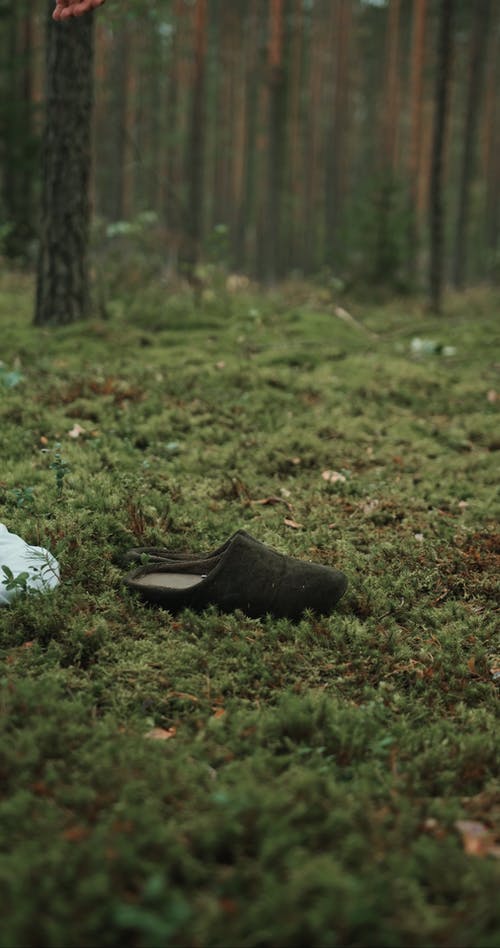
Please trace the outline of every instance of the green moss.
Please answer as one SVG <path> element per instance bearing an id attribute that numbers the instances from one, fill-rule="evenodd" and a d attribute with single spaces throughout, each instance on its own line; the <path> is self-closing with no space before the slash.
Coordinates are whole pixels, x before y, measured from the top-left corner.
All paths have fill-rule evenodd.
<path id="1" fill-rule="evenodd" d="M 111 304 L 112 318 L 48 332 L 30 327 L 30 284 L 6 275 L 1 285 L 2 361 L 24 378 L 0 392 L 2 444 L 1 520 L 28 540 L 48 547 L 61 559 L 63 583 L 51 596 L 24 598 L 0 614 L 0 827 L 1 945 L 358 946 L 494 946 L 500 937 L 499 860 L 467 855 L 454 825 L 457 819 L 474 818 L 498 833 L 498 706 L 491 669 L 498 666 L 498 406 L 497 323 L 498 297 L 482 291 L 451 302 L 448 316 L 436 321 L 408 302 L 352 310 L 361 326 L 348 324 L 305 288 L 283 288 L 280 294 L 212 298 L 197 310 L 186 293 L 168 299 L 157 290 Z M 340 566 L 350 576 L 349 592 L 334 616 L 292 623 L 207 613 L 176 616 L 146 608 L 122 589 L 123 555 L 130 546 L 164 541 L 176 548 L 210 548 L 241 526 L 286 553 Z M 456 347 L 456 354 L 411 355 L 414 335 Z M 175 730 L 175 737 L 159 742 L 144 736 L 154 727 Z M 323 471 L 339 471 L 345 480 L 325 481 Z"/>

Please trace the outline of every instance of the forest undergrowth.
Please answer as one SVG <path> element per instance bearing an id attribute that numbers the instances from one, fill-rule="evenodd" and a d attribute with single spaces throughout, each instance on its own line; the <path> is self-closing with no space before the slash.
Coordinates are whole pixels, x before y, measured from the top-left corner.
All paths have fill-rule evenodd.
<path id="1" fill-rule="evenodd" d="M 0 282 L 1 359 L 0 374 L 0 521 L 29 541 L 49 548 L 61 561 L 62 583 L 53 594 L 22 597 L 0 613 L 0 869 L 2 946 L 306 946 L 497 946 L 500 938 L 500 812 L 498 698 L 500 663 L 498 624 L 499 295 L 478 290 L 451 301 L 439 320 L 408 299 L 377 305 L 336 302 L 316 288 L 290 284 L 267 294 L 242 285 L 206 294 L 196 306 L 188 292 L 144 291 L 110 303 L 106 318 L 48 331 L 31 327 L 31 281 L 7 275 Z M 146 607 L 123 588 L 124 553 L 131 546 L 165 543 L 176 549 L 209 549 L 241 527 L 284 553 L 340 567 L 349 576 L 349 589 L 334 615 L 291 622 L 216 613 L 173 615 Z"/>

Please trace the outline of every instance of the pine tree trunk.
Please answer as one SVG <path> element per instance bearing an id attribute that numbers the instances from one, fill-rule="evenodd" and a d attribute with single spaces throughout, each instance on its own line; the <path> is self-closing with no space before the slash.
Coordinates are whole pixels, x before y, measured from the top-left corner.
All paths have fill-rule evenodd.
<path id="1" fill-rule="evenodd" d="M 289 269 L 300 264 L 300 259 L 301 209 L 303 169 L 302 140 L 302 125 L 303 121 L 302 98 L 304 43 L 304 14 L 302 0 L 294 0 L 290 49 L 289 105 L 288 113 L 289 133 L 289 175 L 288 182 L 290 207 L 289 214 L 289 225 L 285 234 L 286 248 L 286 262 Z"/>
<path id="2" fill-rule="evenodd" d="M 443 285 L 444 214 L 443 186 L 444 180 L 444 150 L 448 113 L 450 80 L 451 76 L 453 36 L 453 21 L 455 0 L 441 0 L 437 56 L 436 99 L 433 134 L 430 191 L 430 300 L 432 309 L 436 312 L 441 312 Z"/>
<path id="3" fill-rule="evenodd" d="M 304 197 L 303 210 L 303 238 L 301 252 L 304 272 L 309 274 L 317 271 L 319 263 L 317 219 L 322 206 L 321 169 L 322 134 L 321 109 L 325 64 L 321 52 L 325 43 L 322 19 L 323 7 L 317 9 L 315 5 L 309 12 L 310 24 L 307 55 L 308 59 L 308 86 L 307 93 L 309 106 L 304 131 L 306 139 L 305 161 L 306 173 L 303 188 Z"/>
<path id="4" fill-rule="evenodd" d="M 30 245 L 35 235 L 34 185 L 36 178 L 37 143 L 34 129 L 32 93 L 33 34 L 32 11 L 28 0 L 21 4 L 11 1 L 6 18 L 7 53 L 3 66 L 2 98 L 0 119 L 2 174 L 2 199 L 4 214 L 10 228 L 4 240 L 5 255 L 13 259 L 24 259 L 28 257 Z"/>
<path id="5" fill-rule="evenodd" d="M 242 214 L 240 226 L 242 251 L 239 260 L 240 265 L 245 264 L 255 271 L 258 266 L 258 259 L 256 235 L 258 222 L 257 179 L 258 151 L 257 147 L 259 100 L 259 84 L 260 66 L 259 51 L 261 8 L 260 0 L 250 0 L 249 21 L 247 33 L 248 58 L 246 75 L 247 95 L 247 128 L 246 133 L 247 147 Z"/>
<path id="6" fill-rule="evenodd" d="M 467 259 L 467 236 L 469 220 L 470 193 L 474 170 L 474 161 L 476 150 L 476 135 L 480 110 L 480 104 L 483 81 L 485 58 L 491 12 L 491 0 L 476 0 L 474 7 L 475 20 L 471 44 L 471 53 L 463 138 L 463 151 L 460 177 L 458 215 L 456 231 L 453 267 L 453 281 L 456 288 L 461 288 L 466 281 Z"/>
<path id="7" fill-rule="evenodd" d="M 188 151 L 186 164 L 188 169 L 189 189 L 187 215 L 187 250 L 184 261 L 191 277 L 199 260 L 203 233 L 203 189 L 205 146 L 205 83 L 207 32 L 207 0 L 197 0 L 195 11 L 195 66 L 191 113 L 191 126 L 188 141 Z"/>
<path id="8" fill-rule="evenodd" d="M 332 43 L 334 60 L 333 93 L 331 109 L 331 123 L 327 140 L 325 163 L 326 176 L 325 183 L 325 239 L 326 263 L 334 268 L 338 267 L 338 256 L 341 244 L 340 237 L 342 221 L 343 203 L 346 190 L 346 172 L 348 161 L 349 75 L 351 31 L 351 5 L 349 0 L 337 0 L 332 12 L 333 18 L 333 30 Z"/>
<path id="9" fill-rule="evenodd" d="M 168 133 L 165 166 L 162 217 L 166 228 L 168 244 L 167 259 L 167 272 L 171 275 L 177 273 L 181 241 L 181 234 L 184 223 L 184 212 L 182 198 L 181 150 L 180 146 L 181 136 L 180 111 L 181 89 L 181 69 L 183 33 L 181 27 L 183 23 L 181 3 L 177 0 L 174 8 L 175 30 L 171 52 L 166 98 L 167 124 Z"/>
<path id="10" fill-rule="evenodd" d="M 410 199 L 410 209 L 408 235 L 409 240 L 408 253 L 410 282 L 414 283 L 417 277 L 418 255 L 420 241 L 422 217 L 419 196 L 421 192 L 423 119 L 423 81 L 424 73 L 427 0 L 414 0 L 413 11 L 411 62 L 411 133 L 409 155 Z"/>
<path id="11" fill-rule="evenodd" d="M 94 126 L 92 160 L 92 172 L 90 185 L 91 203 L 98 217 L 106 216 L 106 211 L 108 191 L 108 144 L 107 139 L 109 131 L 109 96 L 107 92 L 109 85 L 109 71 L 111 40 L 110 32 L 99 20 L 96 24 L 96 31 L 94 43 L 95 81 L 99 93 L 96 97 L 94 112 Z"/>
<path id="12" fill-rule="evenodd" d="M 498 266 L 500 243 L 500 105 L 498 91 L 500 84 L 500 30 L 497 25 L 489 69 L 488 84 L 487 107 L 484 119 L 487 131 L 485 147 L 485 172 L 486 184 L 485 233 L 487 253 L 487 270 L 493 271 L 493 277 L 498 279 Z"/>
<path id="13" fill-rule="evenodd" d="M 42 197 L 40 243 L 38 263 L 35 320 L 37 325 L 70 323 L 87 315 L 89 307 L 88 244 L 90 211 L 88 195 L 90 171 L 93 57 L 93 17 L 92 13 L 60 23 L 52 22 L 53 1 L 48 1 L 48 28 L 46 62 L 46 113 L 42 155 Z"/>
<path id="14" fill-rule="evenodd" d="M 161 157 L 161 116 L 163 73 L 163 65 L 158 34 L 153 31 L 150 40 L 151 46 L 150 53 L 152 64 L 148 77 L 148 82 L 146 91 L 148 110 L 148 125 L 147 129 L 149 148 L 149 160 L 146 166 L 148 178 L 145 184 L 145 205 L 147 210 L 153 210 L 157 207 L 159 190 L 158 183 L 160 175 Z"/>
<path id="15" fill-rule="evenodd" d="M 109 126 L 108 138 L 107 189 L 106 216 L 112 221 L 122 221 L 125 216 L 125 166 L 129 148 L 127 139 L 128 89 L 128 77 L 130 66 L 130 39 L 128 23 L 122 22 L 114 33 L 110 70 L 110 83 L 111 93 L 108 118 Z"/>
<path id="16" fill-rule="evenodd" d="M 240 23 L 237 35 L 238 45 L 235 52 L 237 59 L 235 82 L 236 87 L 235 100 L 241 104 L 240 108 L 236 107 L 235 126 L 235 156 L 233 170 L 234 217 L 233 228 L 234 264 L 237 269 L 244 268 L 245 264 L 245 245 L 246 229 L 245 212 L 247 167 L 250 145 L 248 136 L 249 128 L 249 91 L 248 74 L 253 52 L 252 34 L 251 7 L 244 20 Z"/>
<path id="17" fill-rule="evenodd" d="M 387 59 L 386 84 L 386 100 L 384 104 L 383 125 L 383 139 L 386 170 L 392 180 L 395 176 L 397 168 L 399 139 L 399 78 L 400 74 L 399 61 L 400 33 L 400 0 L 390 0 L 389 9 L 386 53 Z"/>
<path id="18" fill-rule="evenodd" d="M 270 31 L 268 52 L 269 112 L 269 124 L 268 139 L 269 143 L 267 172 L 268 176 L 266 241 L 267 245 L 265 279 L 270 283 L 274 282 L 280 271 L 280 257 L 281 207 L 283 172 L 285 156 L 286 87 L 283 52 L 284 36 L 284 0 L 271 0 L 270 21 Z"/>

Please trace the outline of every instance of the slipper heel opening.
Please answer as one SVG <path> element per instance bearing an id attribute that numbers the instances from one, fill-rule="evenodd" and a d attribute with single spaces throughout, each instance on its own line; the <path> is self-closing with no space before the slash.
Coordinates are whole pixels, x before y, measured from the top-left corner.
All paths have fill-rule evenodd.
<path id="1" fill-rule="evenodd" d="M 148 572 L 147 574 L 136 579 L 135 582 L 138 586 L 180 590 L 192 588 L 202 582 L 205 577 L 198 574 L 193 574 L 170 572 Z"/>

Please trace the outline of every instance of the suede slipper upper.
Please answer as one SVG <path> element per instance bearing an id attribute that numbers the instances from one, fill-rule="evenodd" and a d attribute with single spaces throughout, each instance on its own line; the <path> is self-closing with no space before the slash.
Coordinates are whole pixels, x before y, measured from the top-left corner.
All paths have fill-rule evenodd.
<path id="1" fill-rule="evenodd" d="M 269 614 L 275 617 L 297 619 L 307 608 L 319 614 L 329 614 L 347 589 L 347 578 L 343 573 L 326 566 L 308 563 L 278 553 L 252 537 L 244 531 L 238 531 L 222 546 L 222 552 L 215 556 L 175 562 L 160 560 L 135 569 L 125 577 L 124 582 L 128 588 L 140 594 L 145 600 L 175 612 L 185 608 L 201 611 L 211 604 L 226 612 L 240 610 L 251 617 L 262 617 Z"/>
<path id="2" fill-rule="evenodd" d="M 218 556 L 224 552 L 235 537 L 239 535 L 250 536 L 245 530 L 240 529 L 234 533 L 231 537 L 222 544 L 211 551 L 201 552 L 189 551 L 183 552 L 171 549 L 167 547 L 139 547 L 128 550 L 124 557 L 125 562 L 136 562 L 140 563 L 143 557 L 147 556 L 152 560 L 157 559 L 162 560 L 173 561 L 184 560 L 188 561 L 206 559 L 211 559 Z"/>

